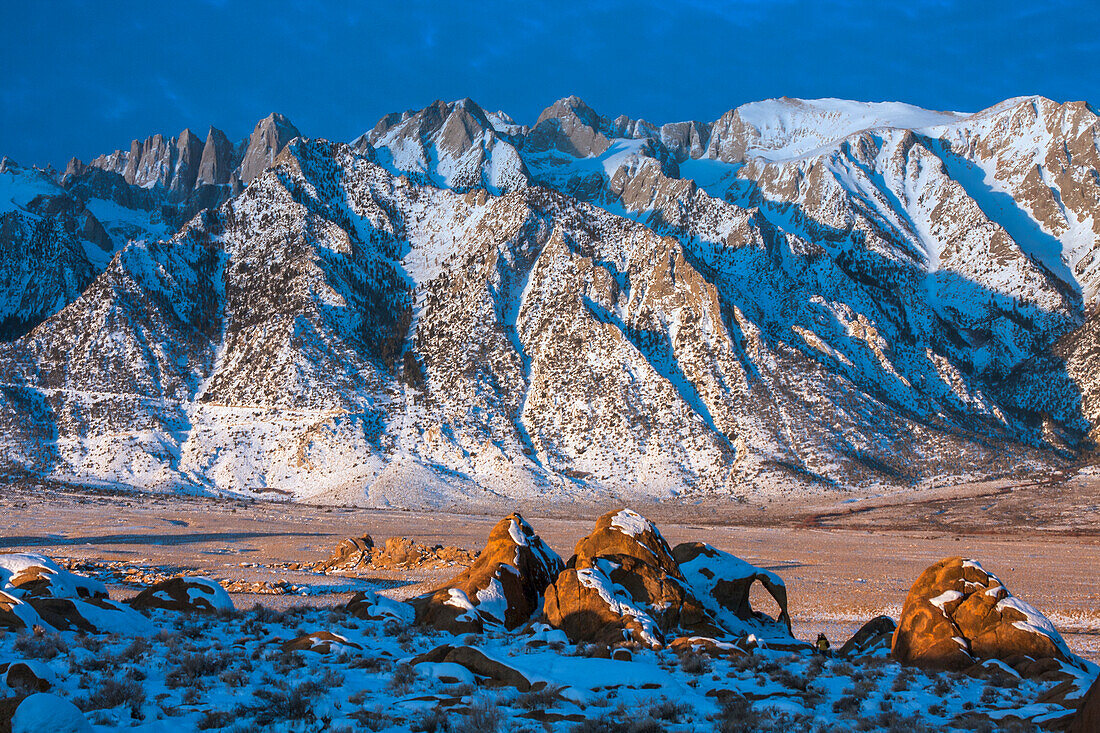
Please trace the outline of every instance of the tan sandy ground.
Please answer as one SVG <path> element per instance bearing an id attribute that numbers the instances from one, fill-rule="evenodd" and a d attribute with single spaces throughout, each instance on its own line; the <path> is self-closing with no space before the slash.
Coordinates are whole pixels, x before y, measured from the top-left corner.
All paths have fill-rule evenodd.
<path id="1" fill-rule="evenodd" d="M 1078 653 L 1100 662 L 1100 481 L 1083 476 L 1036 483 L 990 482 L 928 490 L 892 498 L 855 496 L 770 502 L 762 506 L 719 504 L 678 506 L 667 503 L 633 506 L 657 522 L 671 543 L 700 539 L 779 573 L 788 584 L 796 635 L 811 639 L 822 629 L 838 644 L 867 619 L 881 612 L 897 615 L 909 587 L 924 568 L 945 556 L 960 555 L 979 560 L 1014 592 L 1047 614 Z M 56 557 L 124 561 L 197 570 L 223 580 L 285 580 L 302 585 L 346 585 L 344 578 L 263 567 L 272 564 L 323 560 L 343 537 L 368 533 L 379 539 L 401 534 L 421 542 L 481 549 L 490 528 L 503 513 L 485 516 L 438 512 L 387 511 L 149 495 L 86 493 L 51 485 L 21 483 L 0 485 L 0 551 L 33 551 Z M 570 507 L 573 518 L 544 507 L 519 507 L 546 541 L 566 558 L 605 506 Z M 457 570 L 377 573 L 388 595 L 408 598 Z M 237 595 L 238 608 L 258 602 L 277 607 L 298 603 L 329 605 L 343 601 L 347 592 L 308 596 Z M 118 586 L 113 592 L 123 597 L 135 591 Z"/>

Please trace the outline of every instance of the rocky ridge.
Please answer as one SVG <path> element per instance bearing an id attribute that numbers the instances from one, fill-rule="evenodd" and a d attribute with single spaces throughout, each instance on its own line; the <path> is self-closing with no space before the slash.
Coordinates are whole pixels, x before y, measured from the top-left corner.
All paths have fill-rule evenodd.
<path id="1" fill-rule="evenodd" d="M 975 114 L 933 112 L 904 105 L 784 99 L 744 105 L 714 121 L 665 124 L 602 116 L 575 96 L 550 105 L 530 127 L 466 100 L 388 116 L 351 145 L 303 138 L 287 119 L 273 114 L 237 146 L 213 128 L 207 136 L 152 137 L 58 176 L 31 172 L 48 199 L 12 196 L 3 235 L 10 278 L 8 341 L 0 345 L 0 420 L 8 428 L 0 452 L 4 469 L 151 489 L 238 493 L 377 505 L 495 505 L 508 496 L 552 501 L 677 494 L 736 497 L 863 487 L 901 488 L 940 474 L 969 477 L 1000 472 L 1006 462 L 1026 468 L 1061 466 L 1088 458 L 1095 426 L 1089 315 L 1096 301 L 1100 197 L 1097 115 L 1089 105 L 1020 97 Z M 34 233 L 67 264 L 51 273 L 28 266 Z M 114 225 L 91 215 L 110 204 Z"/>

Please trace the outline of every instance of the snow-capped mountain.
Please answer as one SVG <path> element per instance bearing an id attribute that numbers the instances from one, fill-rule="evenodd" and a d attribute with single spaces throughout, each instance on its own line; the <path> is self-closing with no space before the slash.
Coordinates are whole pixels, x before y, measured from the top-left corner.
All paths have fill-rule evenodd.
<path id="1" fill-rule="evenodd" d="M 1010 100 L 978 113 L 934 112 L 903 104 L 781 99 L 743 105 L 714 121 L 664 124 L 601 116 L 576 96 L 553 103 L 529 126 L 466 100 L 388 116 L 351 144 L 304 138 L 284 116 L 272 115 L 236 146 L 213 127 L 203 145 L 188 131 L 173 139 L 158 135 L 55 176 L 6 164 L 0 174 L 6 335 L 0 347 L 0 461 L 6 470 L 159 489 L 266 493 L 318 501 L 411 505 L 663 495 L 742 496 L 865 487 L 900 488 L 940 475 L 976 476 L 1087 458 L 1099 414 L 1091 372 L 1100 238 L 1100 128 L 1091 106 L 1029 97 Z M 37 267 L 43 252 L 59 267 Z"/>

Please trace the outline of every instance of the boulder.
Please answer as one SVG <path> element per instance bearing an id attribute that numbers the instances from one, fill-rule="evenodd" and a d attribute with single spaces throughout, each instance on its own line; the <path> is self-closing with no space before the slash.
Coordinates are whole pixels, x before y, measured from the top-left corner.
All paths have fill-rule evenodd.
<path id="1" fill-rule="evenodd" d="M 130 606 L 138 610 L 160 609 L 185 613 L 211 613 L 234 610 L 234 605 L 228 594 L 218 582 L 209 578 L 199 577 L 174 577 L 147 587 L 129 601 Z"/>
<path id="2" fill-rule="evenodd" d="M 52 560 L 41 555 L 11 553 L 0 555 L 0 627 L 16 629 L 40 626 L 48 630 L 70 630 L 88 633 L 119 633 L 131 635 L 151 635 L 155 630 L 147 619 L 127 606 L 110 600 L 105 586 L 100 582 L 65 570 Z"/>
<path id="3" fill-rule="evenodd" d="M 609 512 L 598 518 L 593 532 L 579 541 L 575 548 L 575 565 L 579 567 L 589 567 L 596 558 L 619 556 L 632 557 L 656 568 L 677 579 L 683 579 L 679 566 L 668 543 L 654 524 L 644 517 L 629 509 Z"/>
<path id="4" fill-rule="evenodd" d="M 368 566 L 371 561 L 371 551 L 374 547 L 374 542 L 370 535 L 364 535 L 357 538 L 348 538 L 342 541 L 330 558 L 321 565 L 320 570 L 326 572 L 332 570 L 345 570 Z"/>
<path id="5" fill-rule="evenodd" d="M 362 591 L 355 594 L 344 607 L 345 612 L 352 616 L 365 620 L 378 621 L 393 621 L 408 624 L 414 623 L 415 611 L 411 605 L 385 597 L 371 591 Z"/>
<path id="6" fill-rule="evenodd" d="M 1049 620 L 1028 603 L 1012 595 L 997 576 L 984 570 L 978 562 L 955 557 L 943 560 L 925 570 L 909 591 L 902 610 L 901 619 L 893 636 L 891 654 L 898 662 L 935 670 L 964 670 L 985 659 L 1007 659 L 1022 655 L 1038 660 L 1051 659 L 1080 664 Z"/>
<path id="7" fill-rule="evenodd" d="M 25 695 L 48 691 L 56 682 L 56 676 L 49 667 L 41 662 L 30 660 L 22 660 L 10 662 L 0 663 L 0 680 L 7 689 L 16 694 Z M 7 694 L 0 688 L 0 694 Z"/>
<path id="8" fill-rule="evenodd" d="M 708 637 L 692 636 L 683 636 L 672 640 L 668 645 L 668 649 L 677 654 L 693 653 L 704 654 L 716 658 L 723 658 L 732 659 L 750 654 L 755 645 L 745 641 L 740 643 L 727 642 Z"/>
<path id="9" fill-rule="evenodd" d="M 19 703 L 11 720 L 12 733 L 42 733 L 46 731 L 53 733 L 91 733 L 92 728 L 83 714 L 74 704 L 65 699 L 51 693 L 39 693 L 28 696 Z"/>
<path id="10" fill-rule="evenodd" d="M 412 666 L 427 665 L 433 670 L 439 670 L 442 665 L 457 665 L 467 670 L 488 686 L 504 686 L 513 687 L 522 692 L 546 686 L 544 682 L 532 683 L 523 673 L 507 664 L 491 657 L 477 647 L 442 645 L 411 660 Z"/>
<path id="11" fill-rule="evenodd" d="M 19 599 L 0 590 L 0 629 L 16 630 L 32 626 L 37 617 L 27 604 L 22 603 Z"/>
<path id="12" fill-rule="evenodd" d="M 1095 733 L 1100 730 L 1100 677 L 1090 686 L 1068 728 L 1066 733 Z"/>
<path id="13" fill-rule="evenodd" d="M 885 616 L 878 616 L 865 623 L 840 649 L 837 655 L 845 657 L 860 657 L 880 653 L 889 654 L 891 647 L 893 635 L 897 625 L 892 618 Z"/>
<path id="14" fill-rule="evenodd" d="M 282 643 L 281 647 L 285 652 L 302 651 L 308 651 L 324 655 L 334 652 L 338 653 L 342 651 L 361 650 L 361 645 L 348 641 L 345 637 L 326 631 L 317 631 Z"/>
<path id="15" fill-rule="evenodd" d="M 547 590 L 543 610 L 549 622 L 566 633 L 575 642 L 585 641 L 612 644 L 633 641 L 652 647 L 663 646 L 667 634 L 676 629 L 707 636 L 722 636 L 722 632 L 687 583 L 665 539 L 653 524 L 633 511 L 626 509 L 607 513 L 598 519 L 594 531 L 579 542 L 566 568 Z"/>
<path id="16" fill-rule="evenodd" d="M 761 639 L 776 638 L 788 641 L 793 640 L 785 582 L 773 572 L 752 565 L 737 557 L 701 542 L 688 542 L 676 546 L 672 553 L 684 577 L 708 611 L 723 629 L 737 636 L 754 635 Z M 758 581 L 777 602 L 780 613 L 775 619 L 752 609 L 750 602 L 750 589 Z"/>
<path id="17" fill-rule="evenodd" d="M 480 632 L 487 625 L 514 629 L 528 622 L 541 607 L 543 592 L 564 567 L 561 558 L 542 541 L 530 525 L 516 512 L 496 524 L 490 532 L 487 545 L 473 565 L 436 590 L 411 600 L 417 622 L 455 633 Z"/>

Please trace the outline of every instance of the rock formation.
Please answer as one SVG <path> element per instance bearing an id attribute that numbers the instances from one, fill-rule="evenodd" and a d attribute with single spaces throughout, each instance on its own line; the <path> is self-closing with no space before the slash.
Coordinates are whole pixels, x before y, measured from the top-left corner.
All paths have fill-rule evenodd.
<path id="1" fill-rule="evenodd" d="M 563 571 L 546 591 L 544 613 L 550 624 L 565 631 L 572 640 L 615 644 L 632 641 L 655 647 L 668 642 L 686 650 L 698 648 L 721 655 L 746 653 L 745 639 L 766 640 L 770 647 L 805 648 L 791 636 L 786 587 L 780 577 L 703 543 L 689 542 L 671 549 L 655 525 L 630 509 L 606 512 L 597 521 L 593 532 L 581 540 Z M 781 612 L 776 620 L 753 610 L 749 600 L 750 588 L 759 581 L 773 597 Z"/>
<path id="2" fill-rule="evenodd" d="M 724 630 L 740 635 L 752 634 L 760 637 L 774 637 L 778 634 L 792 639 L 786 586 L 783 580 L 773 572 L 756 567 L 732 555 L 700 542 L 678 544 L 672 552 L 681 572 L 707 610 Z M 752 609 L 750 602 L 750 589 L 755 582 L 760 583 L 774 599 L 780 611 L 778 618 L 773 619 Z"/>
<path id="3" fill-rule="evenodd" d="M 70 630 L 86 632 L 123 632 L 131 634 L 148 634 L 152 632 L 152 625 L 137 612 L 110 599 L 105 587 L 97 581 L 68 572 L 48 558 L 37 554 L 0 554 L 0 628 L 31 629 L 36 626 L 49 630 Z"/>
<path id="4" fill-rule="evenodd" d="M 482 630 L 487 624 L 513 629 L 527 622 L 542 606 L 543 592 L 564 567 L 561 558 L 542 541 L 531 526 L 516 512 L 496 524 L 491 531 L 485 548 L 472 566 L 431 593 L 412 599 L 417 622 L 457 633 Z"/>
<path id="5" fill-rule="evenodd" d="M 551 625 L 564 630 L 572 640 L 617 643 L 632 641 L 651 646 L 663 644 L 668 633 L 675 629 L 695 630 L 710 636 L 721 633 L 684 578 L 665 539 L 653 524 L 633 511 L 625 509 L 606 513 L 597 520 L 594 531 L 579 542 L 566 567 L 546 591 L 544 612 Z"/>
<path id="6" fill-rule="evenodd" d="M 925 570 L 909 591 L 893 638 L 891 656 L 900 662 L 938 670 L 963 670 L 980 660 L 993 659 L 1005 660 L 1025 656 L 1036 660 L 1051 659 L 1072 663 L 1077 661 L 1055 628 L 1038 610 L 1010 593 L 997 576 L 985 571 L 978 562 L 955 557 L 943 560 Z"/>
<path id="7" fill-rule="evenodd" d="M 866 655 L 889 654 L 897 624 L 893 619 L 887 616 L 877 616 L 866 623 L 836 651 L 838 655 L 844 657 L 861 657 Z"/>
<path id="8" fill-rule="evenodd" d="M 372 550 L 375 545 L 370 535 L 364 535 L 360 537 L 354 537 L 343 540 L 333 553 L 331 557 L 321 565 L 320 569 L 324 572 L 335 570 L 348 570 L 368 566 L 371 561 Z"/>
<path id="9" fill-rule="evenodd" d="M 154 608 L 186 613 L 209 613 L 234 610 L 233 602 L 226 591 L 218 582 L 208 578 L 198 577 L 177 577 L 145 587 L 139 594 L 129 601 L 130 606 L 141 611 Z"/>

